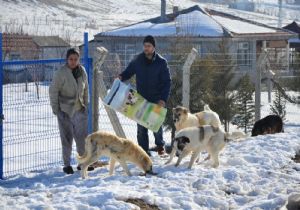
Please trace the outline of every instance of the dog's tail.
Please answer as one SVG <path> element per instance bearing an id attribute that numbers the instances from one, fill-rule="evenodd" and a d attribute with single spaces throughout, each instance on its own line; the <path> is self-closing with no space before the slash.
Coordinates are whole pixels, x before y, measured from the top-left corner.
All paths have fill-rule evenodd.
<path id="1" fill-rule="evenodd" d="M 93 146 L 92 141 L 92 135 L 90 135 L 86 137 L 85 142 L 85 151 L 83 155 L 81 157 L 78 153 L 77 156 L 77 160 L 79 164 L 81 164 L 85 162 L 92 157 Z"/>
<path id="2" fill-rule="evenodd" d="M 205 103 L 204 107 L 204 111 L 211 112 L 212 111 L 207 103 L 206 105 Z"/>
<path id="3" fill-rule="evenodd" d="M 235 131 L 233 132 L 226 132 L 225 135 L 225 139 L 228 141 L 235 140 L 233 141 L 237 140 L 241 140 L 246 138 L 250 136 L 249 134 L 245 134 L 244 132 L 240 131 Z"/>

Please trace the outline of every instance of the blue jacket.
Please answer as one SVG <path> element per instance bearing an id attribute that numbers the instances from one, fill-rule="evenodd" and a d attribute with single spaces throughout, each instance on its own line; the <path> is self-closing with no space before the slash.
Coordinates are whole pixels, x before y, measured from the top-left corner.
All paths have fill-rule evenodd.
<path id="1" fill-rule="evenodd" d="M 144 98 L 153 103 L 156 103 L 160 100 L 167 102 L 170 92 L 171 81 L 169 68 L 167 62 L 161 55 L 155 53 L 151 61 L 146 57 L 144 53 L 140 53 L 136 58 L 132 60 L 128 66 L 120 75 L 122 77 L 122 81 L 125 81 L 129 79 L 134 75 L 136 75 L 136 84 L 138 93 L 142 95 Z"/>

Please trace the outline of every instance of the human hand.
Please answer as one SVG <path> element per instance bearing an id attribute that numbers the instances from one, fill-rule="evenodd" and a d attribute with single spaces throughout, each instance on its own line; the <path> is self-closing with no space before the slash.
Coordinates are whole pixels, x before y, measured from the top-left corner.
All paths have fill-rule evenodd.
<path id="1" fill-rule="evenodd" d="M 161 100 L 159 100 L 158 103 L 159 106 L 164 107 L 165 107 L 166 103 L 165 105 L 165 101 Z"/>

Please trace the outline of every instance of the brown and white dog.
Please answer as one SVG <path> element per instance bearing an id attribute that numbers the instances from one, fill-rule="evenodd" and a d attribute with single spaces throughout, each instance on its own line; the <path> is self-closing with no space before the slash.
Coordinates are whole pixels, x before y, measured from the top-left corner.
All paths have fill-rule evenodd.
<path id="1" fill-rule="evenodd" d="M 194 114 L 190 113 L 187 108 L 180 106 L 178 106 L 172 110 L 173 114 L 173 120 L 175 125 L 176 131 L 177 132 L 184 128 L 190 127 L 194 126 L 209 125 L 213 126 L 217 128 L 221 128 L 221 122 L 219 118 L 218 114 L 210 109 L 209 105 L 205 105 L 204 107 L 204 111 L 199 112 Z"/>
<path id="2" fill-rule="evenodd" d="M 112 175 L 113 173 L 116 161 L 118 161 L 128 176 L 132 175 L 131 174 L 127 166 L 127 161 L 135 164 L 147 174 L 153 174 L 152 167 L 153 164 L 152 161 L 145 151 L 138 145 L 127 139 L 121 138 L 117 136 L 110 133 L 99 131 L 89 135 L 85 140 L 85 152 L 83 156 L 77 155 L 77 159 L 82 168 L 81 172 L 81 176 L 83 179 L 87 177 L 87 169 L 89 165 L 98 160 L 100 156 L 105 156 L 110 157 L 110 169 L 109 174 Z"/>
<path id="3" fill-rule="evenodd" d="M 206 150 L 211 157 L 213 162 L 212 167 L 219 167 L 219 154 L 229 140 L 230 139 L 234 139 L 237 137 L 229 133 L 225 132 L 221 129 L 208 125 L 197 127 L 193 127 L 185 128 L 179 131 L 175 136 L 174 142 L 171 154 L 169 160 L 165 163 L 168 164 L 172 161 L 177 151 L 179 155 L 176 165 L 175 163 L 176 168 L 180 163 L 184 157 L 192 153 L 192 154 L 188 167 L 190 170 L 200 152 Z"/>

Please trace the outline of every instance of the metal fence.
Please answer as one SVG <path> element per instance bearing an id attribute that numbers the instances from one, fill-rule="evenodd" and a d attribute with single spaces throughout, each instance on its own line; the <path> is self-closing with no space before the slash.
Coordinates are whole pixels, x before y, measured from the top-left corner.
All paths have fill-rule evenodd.
<path id="1" fill-rule="evenodd" d="M 0 70 L 2 73 L 0 78 L 0 116 L 5 116 L 0 125 L 0 178 L 8 177 L 26 171 L 31 171 L 48 168 L 52 166 L 62 164 L 61 159 L 61 146 L 58 128 L 56 119 L 51 110 L 49 102 L 48 89 L 53 73 L 57 68 L 66 61 L 63 59 L 55 59 L 51 60 L 9 61 L 0 62 Z M 232 70 L 236 75 L 251 74 L 254 82 L 256 74 L 256 54 L 234 53 L 203 53 L 198 54 L 189 67 L 189 76 L 188 85 L 190 90 L 188 100 L 189 108 L 191 112 L 201 111 L 204 105 L 208 100 L 206 93 L 211 87 L 215 93 L 221 92 L 225 84 L 222 84 L 222 77 L 215 85 L 213 81 L 219 73 L 228 70 Z M 167 143 L 171 143 L 171 134 L 170 130 L 173 124 L 171 109 L 177 105 L 184 105 L 183 94 L 183 71 L 185 63 L 190 53 L 190 49 L 184 51 L 160 52 L 168 61 L 172 78 L 171 96 L 167 104 L 168 114 L 164 129 L 170 128 L 164 134 L 164 139 Z M 116 76 L 124 70 L 130 61 L 137 53 L 129 53 L 125 52 L 109 52 L 101 68 L 106 89 L 109 89 Z M 118 118 L 127 138 L 137 141 L 136 130 L 136 123 L 117 113 Z M 88 56 L 87 34 L 85 34 L 84 57 L 82 61 L 88 72 L 89 84 L 90 102 L 92 101 L 92 95 L 93 61 Z M 114 131 L 111 120 L 106 113 L 103 103 L 100 103 L 99 112 L 99 130 Z M 276 66 L 285 66 L 286 59 L 279 60 L 269 59 L 269 68 Z M 89 131 L 92 132 L 92 103 L 90 103 L 89 111 Z M 293 64 L 294 70 L 299 70 L 299 60 L 295 60 Z M 150 146 L 154 146 L 154 136 L 149 134 Z M 217 110 L 219 114 L 228 111 L 224 105 L 221 110 Z M 277 70 L 278 74 L 287 68 Z M 212 78 L 210 73 L 215 73 Z M 0 35 L 0 45 L 1 43 L 1 33 Z M 235 90 L 229 89 L 228 92 Z M 0 58 L 2 52 L 0 49 Z M 134 77 L 131 82 L 134 83 Z"/>
<path id="2" fill-rule="evenodd" d="M 249 75 L 254 89 L 256 81 L 257 68 L 261 68 L 261 84 L 260 91 L 268 91 L 268 85 L 265 81 L 268 76 L 268 71 L 271 70 L 276 74 L 273 79 L 286 89 L 286 84 L 285 80 L 288 74 L 288 83 L 292 84 L 295 78 L 300 76 L 295 72 L 299 71 L 299 60 L 295 60 L 293 64 L 288 68 L 286 55 L 282 58 L 276 60 L 271 49 L 269 49 L 267 57 L 260 61 L 255 53 L 226 52 L 216 52 L 198 53 L 196 57 L 193 61 L 189 71 L 189 82 L 185 83 L 190 87 L 188 108 L 193 113 L 202 111 L 204 104 L 209 103 L 212 109 L 216 110 L 223 119 L 233 118 L 225 116 L 232 104 L 236 104 L 234 100 L 237 96 L 236 92 L 240 78 L 247 74 Z M 185 105 L 182 92 L 183 88 L 183 68 L 190 51 L 190 49 L 185 51 L 169 52 L 159 52 L 163 57 L 167 58 L 172 78 L 172 83 L 170 99 L 167 104 L 168 112 L 167 118 L 165 122 L 165 128 L 170 128 L 164 134 L 166 142 L 171 142 L 171 137 L 170 130 L 173 124 L 172 117 L 172 108 L 178 105 Z M 104 74 L 104 81 L 107 88 L 109 88 L 116 76 L 125 69 L 131 59 L 133 59 L 137 54 L 136 52 L 132 53 L 118 50 L 117 52 L 110 52 L 105 61 L 101 69 Z M 121 123 L 124 128 L 126 136 L 136 141 L 136 126 L 130 121 L 119 116 Z M 210 94 L 215 94 L 213 99 L 218 99 L 221 103 L 222 93 L 224 98 L 222 104 L 227 99 L 233 100 L 227 106 L 224 104 L 218 107 L 211 101 L 212 99 Z M 101 118 L 99 125 L 99 129 L 112 129 L 108 118 Z M 150 144 L 154 145 L 154 139 L 150 134 Z M 102 117 L 105 110 L 102 104 L 99 109 L 103 112 Z M 130 83 L 135 84 L 135 78 L 133 77 Z M 253 94 L 253 101 L 255 101 L 254 92 Z M 224 75 L 225 70 L 228 74 Z M 225 77 L 231 77 L 226 79 Z M 228 82 L 231 84 L 226 84 Z"/>
<path id="3" fill-rule="evenodd" d="M 6 178 L 20 173 L 44 169 L 62 164 L 61 157 L 61 146 L 58 127 L 56 118 L 53 114 L 50 105 L 48 90 L 55 70 L 65 63 L 65 59 L 37 60 L 9 61 L 1 61 L 0 66 L 0 98 L 0 116 L 3 116 L 0 129 L 0 178 Z M 87 70 L 89 82 L 91 83 L 92 73 L 92 59 L 88 57 L 88 34 L 85 33 L 84 38 L 85 42 L 84 57 L 81 62 Z M 2 58 L 2 34 L 0 34 L 0 58 Z M 89 114 L 89 131 L 91 131 L 91 114 Z M 74 164 L 74 153 L 72 160 Z"/>

